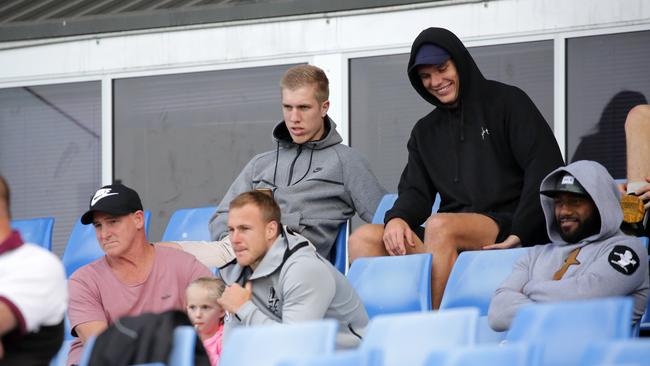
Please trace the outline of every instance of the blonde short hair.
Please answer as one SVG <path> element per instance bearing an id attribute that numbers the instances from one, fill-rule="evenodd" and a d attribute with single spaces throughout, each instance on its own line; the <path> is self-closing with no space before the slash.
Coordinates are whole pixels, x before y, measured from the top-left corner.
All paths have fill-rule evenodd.
<path id="1" fill-rule="evenodd" d="M 329 81 L 324 71 L 318 67 L 311 65 L 298 65 L 287 70 L 280 81 L 281 90 L 285 89 L 294 90 L 306 86 L 313 85 L 316 87 L 315 98 L 320 103 L 327 101 L 329 97 Z"/>
<path id="2" fill-rule="evenodd" d="M 205 289 L 208 291 L 208 295 L 211 299 L 215 300 L 221 297 L 225 289 L 225 283 L 220 279 L 212 277 L 201 277 L 193 281 L 188 285 L 188 289 L 194 286 L 200 287 Z"/>

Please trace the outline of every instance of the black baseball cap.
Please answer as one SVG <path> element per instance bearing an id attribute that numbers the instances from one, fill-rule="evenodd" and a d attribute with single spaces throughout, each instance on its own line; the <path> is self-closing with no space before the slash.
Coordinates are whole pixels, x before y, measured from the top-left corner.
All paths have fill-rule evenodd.
<path id="1" fill-rule="evenodd" d="M 97 190 L 91 198 L 88 211 L 82 215 L 81 220 L 82 224 L 87 225 L 93 223 L 94 212 L 103 212 L 114 215 L 120 216 L 135 212 L 139 210 L 144 210 L 138 193 L 132 189 L 122 184 L 105 185 Z"/>
<path id="2" fill-rule="evenodd" d="M 555 197 L 559 193 L 570 193 L 589 197 L 589 195 L 584 188 L 575 177 L 570 174 L 566 173 L 557 180 L 554 188 L 549 190 L 541 191 L 540 193 L 549 197 Z"/>

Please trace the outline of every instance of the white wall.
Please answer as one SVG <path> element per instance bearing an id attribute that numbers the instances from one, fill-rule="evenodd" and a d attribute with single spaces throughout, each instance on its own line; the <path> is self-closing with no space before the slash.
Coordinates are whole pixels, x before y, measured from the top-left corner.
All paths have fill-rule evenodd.
<path id="1" fill-rule="evenodd" d="M 469 46 L 549 39 L 555 40 L 555 134 L 562 148 L 565 140 L 564 93 L 564 41 L 566 37 L 650 29 L 650 0 L 496 0 L 483 2 L 471 1 L 448 1 L 382 9 L 267 20 L 116 34 L 73 37 L 68 38 L 0 44 L 0 88 L 88 80 L 101 80 L 103 84 L 103 142 L 103 182 L 111 182 L 111 78 L 234 68 L 301 62 L 309 62 L 325 69 L 331 82 L 332 117 L 337 120 L 344 138 L 348 137 L 348 58 L 406 52 L 415 36 L 423 29 L 430 26 L 445 27 L 453 31 Z"/>

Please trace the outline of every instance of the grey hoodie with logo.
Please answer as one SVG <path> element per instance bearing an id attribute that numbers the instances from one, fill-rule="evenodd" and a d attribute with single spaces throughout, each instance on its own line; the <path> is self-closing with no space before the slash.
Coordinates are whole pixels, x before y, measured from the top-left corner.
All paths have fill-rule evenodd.
<path id="1" fill-rule="evenodd" d="M 224 331 L 225 340 L 234 327 L 278 323 L 288 324 L 327 318 L 339 321 L 337 344 L 338 348 L 350 348 L 358 345 L 368 322 L 368 316 L 361 300 L 347 279 L 330 263 L 317 253 L 313 245 L 306 238 L 285 228 L 253 272 L 247 267 L 242 267 L 234 260 L 220 268 L 220 275 L 227 285 L 238 283 L 243 286 L 250 281 L 252 285 L 252 299 L 246 302 L 236 313 L 228 315 Z"/>
<path id="2" fill-rule="evenodd" d="M 547 231 L 552 244 L 531 247 L 515 264 L 512 272 L 496 291 L 489 308 L 488 317 L 490 326 L 497 331 L 507 330 L 516 312 L 521 306 L 534 302 L 543 302 L 586 299 L 616 296 L 632 296 L 634 300 L 634 321 L 639 320 L 644 313 L 648 299 L 649 280 L 647 250 L 638 238 L 623 234 L 619 228 L 623 217 L 620 205 L 620 193 L 612 177 L 602 165 L 592 161 L 579 161 L 551 172 L 541 183 L 541 190 L 552 190 L 558 180 L 568 172 L 584 187 L 594 201 L 601 218 L 600 231 L 576 243 L 567 243 L 562 239 L 555 218 L 553 199 L 544 195 L 540 195 L 542 207 L 545 215 Z M 553 276 L 562 266 L 569 253 L 578 247 L 582 248 L 577 257 L 579 264 L 570 265 L 561 280 L 552 280 Z"/>
<path id="3" fill-rule="evenodd" d="M 370 222 L 381 199 L 386 192 L 371 171 L 367 162 L 356 150 L 342 144 L 342 139 L 336 130 L 336 126 L 329 117 L 325 117 L 325 134 L 322 139 L 301 144 L 294 143 L 284 122 L 280 122 L 273 130 L 273 136 L 278 148 L 253 157 L 230 187 L 210 222 L 210 229 L 212 240 L 221 240 L 228 234 L 227 223 L 227 214 L 230 201 L 240 193 L 257 189 L 272 189 L 274 197 L 282 211 L 282 223 L 310 240 L 324 257 L 328 256 L 338 233 L 339 226 L 357 213 L 365 222 Z"/>

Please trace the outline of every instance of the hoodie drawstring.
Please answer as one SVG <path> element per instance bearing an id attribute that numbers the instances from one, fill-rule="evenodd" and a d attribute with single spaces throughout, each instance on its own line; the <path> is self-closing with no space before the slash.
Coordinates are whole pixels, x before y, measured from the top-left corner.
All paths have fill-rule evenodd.
<path id="1" fill-rule="evenodd" d="M 308 166 L 303 176 L 297 181 L 293 184 L 296 184 L 303 180 L 307 175 L 309 173 L 312 163 L 313 156 L 314 150 L 313 148 L 310 148 L 311 151 L 309 161 Z"/>
<path id="2" fill-rule="evenodd" d="M 276 178 L 278 166 L 279 156 L 279 145 L 280 145 L 279 141 L 276 141 L 276 155 L 274 171 L 273 178 L 273 183 L 275 186 L 276 182 Z"/>

